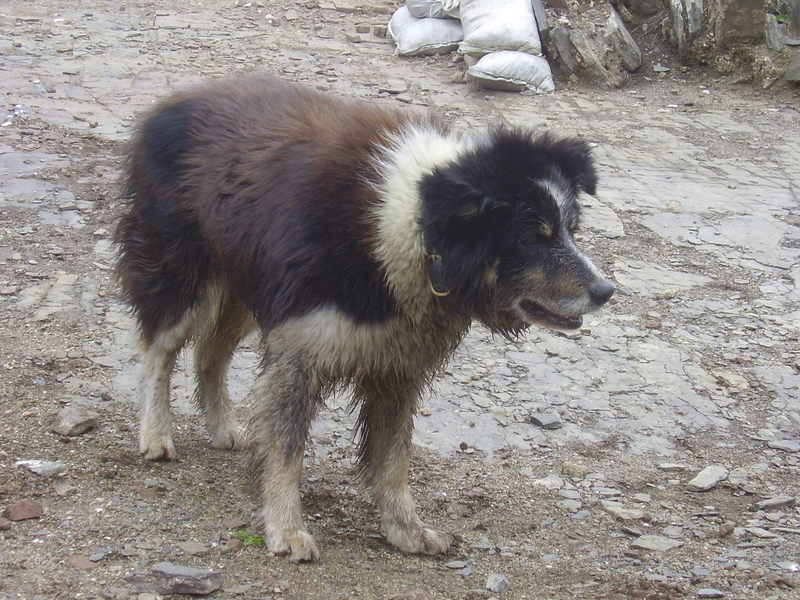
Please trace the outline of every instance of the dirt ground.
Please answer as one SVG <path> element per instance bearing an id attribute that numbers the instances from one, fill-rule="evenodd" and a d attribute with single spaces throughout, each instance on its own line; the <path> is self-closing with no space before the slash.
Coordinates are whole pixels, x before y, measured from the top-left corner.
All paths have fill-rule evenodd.
<path id="1" fill-rule="evenodd" d="M 218 571 L 225 579 L 213 598 L 360 599 L 553 599 L 800 598 L 800 360 L 800 94 L 796 87 L 757 88 L 679 66 L 654 40 L 646 41 L 646 63 L 625 89 L 611 90 L 557 80 L 557 93 L 545 96 L 491 92 L 462 82 L 463 64 L 455 55 L 401 60 L 380 32 L 396 4 L 380 0 L 185 2 L 175 6 L 150 1 L 37 1 L 0 4 L 0 330 L 0 510 L 26 499 L 44 508 L 40 518 L 0 521 L 0 598 L 158 598 L 130 577 L 164 562 Z M 406 556 L 385 545 L 373 507 L 355 480 L 347 399 L 332 399 L 307 453 L 302 496 L 309 524 L 323 554 L 320 562 L 296 566 L 252 543 L 238 549 L 232 539 L 254 541 L 256 500 L 248 487 L 241 454 L 212 450 L 191 404 L 190 356 L 183 357 L 175 382 L 177 462 L 148 464 L 137 453 L 135 329 L 113 281 L 111 234 L 120 206 L 116 196 L 122 146 L 134 116 L 171 91 L 204 78 L 253 69 L 273 72 L 328 92 L 412 110 L 434 110 L 463 130 L 501 121 L 586 138 L 594 144 L 601 181 L 598 198 L 587 198 L 582 246 L 620 287 L 615 301 L 574 336 L 540 331 L 513 345 L 476 328 L 456 356 L 418 416 L 412 483 L 423 519 L 457 535 L 448 557 Z M 51 431 L 63 406 L 97 413 L 97 427 L 75 437 Z M 232 386 L 240 402 L 256 362 L 251 343 L 236 357 Z M 727 477 L 707 492 L 690 491 L 686 482 L 710 465 L 724 466 Z M 37 475 L 17 462 L 32 459 L 63 463 L 57 475 Z M 508 590 L 486 588 L 491 573 L 507 577 Z M 557 417 L 557 430 L 536 425 L 540 414 Z"/>

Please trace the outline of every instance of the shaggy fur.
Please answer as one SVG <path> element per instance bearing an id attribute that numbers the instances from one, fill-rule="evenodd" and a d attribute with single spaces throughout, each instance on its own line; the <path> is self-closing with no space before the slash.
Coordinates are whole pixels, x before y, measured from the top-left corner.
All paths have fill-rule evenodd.
<path id="1" fill-rule="evenodd" d="M 125 192 L 129 202 L 115 235 L 120 248 L 119 279 L 140 325 L 143 350 L 141 451 L 149 460 L 175 459 L 169 404 L 169 383 L 177 352 L 191 339 L 195 345 L 198 407 L 204 412 L 213 447 L 250 446 L 262 496 L 262 516 L 268 549 L 299 561 L 317 559 L 319 552 L 302 519 L 299 483 L 307 431 L 324 396 L 334 389 L 349 385 L 359 406 L 360 472 L 378 507 L 388 542 L 406 552 L 439 553 L 447 551 L 451 537 L 422 523 L 407 485 L 413 418 L 419 394 L 449 357 L 474 319 L 511 338 L 533 323 L 566 328 L 579 327 L 581 316 L 606 302 L 614 289 L 579 251 L 571 238 L 579 218 L 578 192 L 595 192 L 596 177 L 587 144 L 501 128 L 465 139 L 431 119 L 330 98 L 267 76 L 231 78 L 166 100 L 142 120 L 130 145 Z M 232 410 L 224 376 L 239 340 L 256 327 L 261 333 L 263 360 L 252 394 L 255 406 L 246 440 Z"/>

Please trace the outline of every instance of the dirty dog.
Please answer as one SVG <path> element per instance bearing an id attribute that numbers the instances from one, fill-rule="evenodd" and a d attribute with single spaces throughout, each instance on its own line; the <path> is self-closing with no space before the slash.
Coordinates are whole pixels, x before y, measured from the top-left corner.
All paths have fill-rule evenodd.
<path id="1" fill-rule="evenodd" d="M 126 207 L 115 236 L 120 249 L 118 272 L 124 293 L 138 320 L 143 350 L 140 450 L 149 461 L 175 459 L 169 401 L 170 377 L 178 352 L 190 339 L 194 344 L 197 383 L 196 398 L 215 448 L 249 446 L 263 506 L 261 514 L 268 549 L 297 561 L 315 560 L 320 552 L 303 523 L 299 486 L 305 442 L 311 421 L 327 393 L 348 387 L 358 408 L 359 472 L 377 505 L 388 542 L 405 552 L 433 554 L 446 552 L 451 537 L 422 523 L 407 483 L 413 422 L 419 394 L 443 366 L 474 320 L 511 339 L 533 324 L 569 329 L 579 328 L 583 315 L 603 305 L 615 291 L 572 240 L 579 221 L 578 193 L 594 194 L 597 179 L 587 143 L 501 127 L 464 137 L 432 118 L 334 98 L 268 76 L 240 76 L 177 95 L 160 104 L 141 121 L 130 146 L 125 181 Z M 252 391 L 254 409 L 244 441 L 226 388 L 225 375 L 238 342 L 256 327 L 261 335 L 262 363 Z"/>

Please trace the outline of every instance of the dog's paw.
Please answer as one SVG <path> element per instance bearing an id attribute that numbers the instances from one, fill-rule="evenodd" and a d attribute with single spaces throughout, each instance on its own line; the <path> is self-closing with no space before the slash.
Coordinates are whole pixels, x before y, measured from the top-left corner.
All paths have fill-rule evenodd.
<path id="1" fill-rule="evenodd" d="M 225 426 L 216 430 L 210 430 L 209 433 L 211 437 L 211 444 L 213 448 L 229 450 L 241 448 L 244 438 L 244 430 L 242 425 L 235 421 L 224 424 Z"/>
<path id="2" fill-rule="evenodd" d="M 453 537 L 449 534 L 423 525 L 412 528 L 404 528 L 395 525 L 387 527 L 386 538 L 389 543 L 404 552 L 430 555 L 446 553 L 453 541 Z"/>
<path id="3" fill-rule="evenodd" d="M 146 460 L 155 461 L 160 460 L 169 461 L 176 460 L 177 454 L 171 436 L 162 434 L 150 436 L 142 435 L 140 439 L 140 452 Z"/>
<path id="4" fill-rule="evenodd" d="M 288 555 L 289 560 L 295 562 L 308 562 L 320 559 L 320 554 L 313 536 L 304 530 L 288 530 L 278 534 L 268 535 L 266 544 L 269 551 L 279 555 Z"/>

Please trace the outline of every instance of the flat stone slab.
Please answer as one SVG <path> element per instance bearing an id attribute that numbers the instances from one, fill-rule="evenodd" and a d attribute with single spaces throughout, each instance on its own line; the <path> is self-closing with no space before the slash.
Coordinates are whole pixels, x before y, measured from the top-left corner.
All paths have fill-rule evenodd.
<path id="1" fill-rule="evenodd" d="M 702 492 L 707 491 L 713 488 L 728 477 L 729 473 L 728 469 L 720 465 L 712 465 L 705 468 L 696 475 L 693 479 L 688 482 L 686 486 L 689 491 Z"/>
<path id="2" fill-rule="evenodd" d="M 632 542 L 631 546 L 634 548 L 657 552 L 664 552 L 682 546 L 684 543 L 664 536 L 654 535 L 643 535 Z"/>

